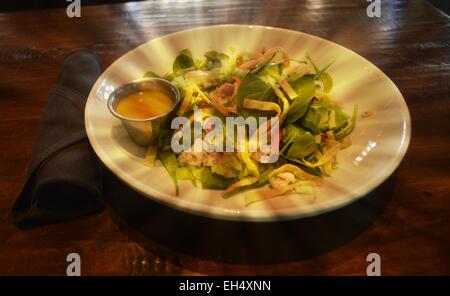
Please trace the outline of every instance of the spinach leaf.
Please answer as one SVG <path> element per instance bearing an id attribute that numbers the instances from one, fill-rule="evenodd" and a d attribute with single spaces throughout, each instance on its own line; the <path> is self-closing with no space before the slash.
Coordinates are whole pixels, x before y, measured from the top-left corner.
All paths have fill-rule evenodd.
<path id="1" fill-rule="evenodd" d="M 340 108 L 336 106 L 326 102 L 322 102 L 318 103 L 316 102 L 311 105 L 303 119 L 301 125 L 306 129 L 310 131 L 314 134 L 318 134 L 321 132 L 325 132 L 329 130 L 329 120 L 330 112 L 333 111 L 335 112 L 335 123 L 336 125 L 333 129 L 335 132 L 341 129 L 347 124 L 348 120 L 348 115 L 343 112 Z"/>
<path id="2" fill-rule="evenodd" d="M 199 181 L 204 189 L 225 189 L 238 180 L 235 178 L 226 178 L 220 175 L 213 172 L 212 171 L 211 167 L 199 167 L 188 165 L 186 166 L 177 168 L 176 175 L 178 180 L 192 180 L 196 185 Z"/>
<path id="3" fill-rule="evenodd" d="M 302 122 L 302 127 L 311 132 L 314 134 L 319 134 L 320 132 L 320 125 L 319 127 L 321 117 L 323 116 L 321 112 L 327 112 L 326 110 L 314 108 L 309 108 Z"/>
<path id="4" fill-rule="evenodd" d="M 241 106 L 244 99 L 246 98 L 262 100 L 267 100 L 273 95 L 273 91 L 270 85 L 256 75 L 249 72 L 243 79 L 239 88 L 236 95 L 236 100 Z"/>
<path id="5" fill-rule="evenodd" d="M 335 108 L 335 119 L 336 127 L 332 130 L 337 131 L 344 127 L 345 123 L 346 124 L 349 117 L 348 115 L 339 108 Z"/>
<path id="6" fill-rule="evenodd" d="M 287 149 L 287 153 L 283 153 L 289 158 L 301 160 L 315 151 L 318 145 L 315 142 L 315 138 L 310 132 L 306 131 L 300 127 L 292 124 L 288 124 L 283 131 L 282 141 L 284 145 L 282 152 L 283 152 Z"/>
<path id="7" fill-rule="evenodd" d="M 242 166 L 240 161 L 239 161 L 237 157 L 229 157 L 228 161 L 218 162 L 211 165 L 211 171 L 216 174 L 217 174 L 226 178 L 235 178 L 235 176 L 239 174 L 242 170 Z"/>
<path id="8" fill-rule="evenodd" d="M 316 102 L 312 105 L 311 106 L 312 108 L 325 110 L 330 111 L 334 110 L 336 107 L 336 106 L 330 103 L 325 101 L 326 102 Z"/>
<path id="9" fill-rule="evenodd" d="M 326 72 L 324 72 L 318 76 L 319 80 L 322 82 L 324 89 L 322 90 L 326 93 L 328 93 L 331 91 L 333 84 L 333 80 L 330 74 Z"/>
<path id="10" fill-rule="evenodd" d="M 318 68 L 316 64 L 312 61 L 311 57 L 307 53 L 307 58 L 316 71 L 316 74 L 312 76 L 314 80 L 318 79 L 323 83 L 324 87 L 324 92 L 328 93 L 331 89 L 333 85 L 333 81 L 331 75 L 329 75 L 326 71 L 334 62 L 334 60 L 331 60 L 326 66 L 321 69 Z"/>
<path id="11" fill-rule="evenodd" d="M 322 177 L 323 176 L 322 172 L 319 167 L 312 168 L 310 167 L 305 166 L 302 162 L 296 159 L 291 158 L 285 155 L 280 155 L 281 157 L 289 162 L 293 162 L 294 163 L 301 168 L 301 169 L 310 174 Z M 307 160 L 310 161 L 311 163 L 311 160 Z"/>
<path id="12" fill-rule="evenodd" d="M 302 76 L 290 84 L 294 90 L 298 95 L 298 96 L 291 105 L 286 118 L 286 123 L 291 123 L 296 121 L 303 116 L 306 112 L 310 103 L 314 96 L 316 88 L 313 79 L 306 76 Z"/>
<path id="13" fill-rule="evenodd" d="M 269 76 L 273 78 L 277 81 L 280 80 L 279 64 L 273 64 L 271 65 L 265 66 L 257 75 L 261 77 L 264 76 Z"/>
<path id="14" fill-rule="evenodd" d="M 346 125 L 338 131 L 336 132 L 335 137 L 337 140 L 341 140 L 342 139 L 346 136 L 351 133 L 355 125 L 356 120 L 358 111 L 358 105 L 355 105 L 353 111 L 353 113 L 351 119 L 348 119 Z"/>
<path id="15" fill-rule="evenodd" d="M 325 132 L 329 130 L 329 112 L 325 109 L 319 109 L 318 111 L 320 114 L 320 119 L 318 125 L 320 131 Z"/>
<path id="16" fill-rule="evenodd" d="M 303 159 L 307 156 L 315 151 L 317 147 L 317 145 L 315 142 L 315 137 L 309 132 L 305 131 L 302 135 L 295 140 L 290 146 L 286 154 L 288 157 L 298 159 Z"/>
<path id="17" fill-rule="evenodd" d="M 212 50 L 207 52 L 204 55 L 206 59 L 206 63 L 201 67 L 201 70 L 205 70 L 207 71 L 221 66 L 222 64 L 222 60 L 230 58 L 225 54 Z"/>
<path id="18" fill-rule="evenodd" d="M 177 180 L 189 180 L 194 181 L 195 179 L 190 169 L 187 166 L 177 167 L 176 174 Z"/>
<path id="19" fill-rule="evenodd" d="M 172 151 L 163 151 L 158 153 L 158 156 L 161 161 L 172 179 L 174 183 L 176 190 L 176 195 L 178 195 L 179 191 L 177 179 L 177 173 L 178 163 L 177 159 L 175 155 Z"/>
<path id="20" fill-rule="evenodd" d="M 334 62 L 334 60 L 331 60 L 327 65 L 318 71 L 317 70 L 316 68 L 317 73 L 315 74 L 314 79 L 318 79 Z"/>
<path id="21" fill-rule="evenodd" d="M 210 189 L 225 189 L 231 185 L 232 184 L 236 182 L 236 179 L 234 179 L 226 178 L 218 174 L 212 172 L 210 167 L 204 167 L 202 168 L 201 169 L 201 177 L 200 181 L 202 185 L 203 188 Z"/>
<path id="22" fill-rule="evenodd" d="M 214 61 L 214 60 L 218 60 L 227 59 L 229 58 L 226 54 L 218 52 L 214 50 L 210 50 L 212 51 L 207 51 L 204 55 L 206 59 Z"/>
<path id="23" fill-rule="evenodd" d="M 281 140 L 284 144 L 292 143 L 297 138 L 301 136 L 301 135 L 304 131 L 302 128 L 297 126 L 293 124 L 287 124 L 283 130 L 283 132 Z"/>
<path id="24" fill-rule="evenodd" d="M 180 51 L 173 64 L 172 68 L 174 73 L 176 73 L 182 70 L 188 69 L 191 68 L 195 68 L 195 63 L 193 59 L 191 51 L 189 49 L 185 49 L 181 51 Z"/>

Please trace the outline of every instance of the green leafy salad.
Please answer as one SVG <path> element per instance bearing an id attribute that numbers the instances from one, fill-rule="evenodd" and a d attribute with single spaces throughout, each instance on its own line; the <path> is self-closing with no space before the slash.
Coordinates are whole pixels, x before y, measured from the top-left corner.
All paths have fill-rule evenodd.
<path id="1" fill-rule="evenodd" d="M 177 195 L 179 180 L 190 180 L 200 188 L 222 190 L 223 198 L 228 198 L 236 193 L 245 191 L 246 205 L 288 193 L 296 193 L 304 195 L 314 196 L 314 188 L 321 185 L 324 176 L 329 176 L 337 166 L 336 158 L 339 151 L 351 145 L 350 135 L 355 125 L 358 109 L 355 105 L 352 114 L 346 114 L 340 105 L 332 100 L 329 95 L 333 85 L 333 79 L 327 71 L 334 61 L 330 61 L 327 65 L 316 65 L 308 54 L 304 59 L 292 59 L 280 46 L 255 52 L 239 52 L 231 48 L 223 53 L 212 50 L 205 53 L 203 58 L 195 59 L 189 49 L 182 50 L 174 60 L 171 72 L 160 76 L 151 71 L 146 73 L 144 77 L 160 77 L 173 83 L 179 89 L 182 99 L 177 115 L 187 117 L 192 121 L 194 110 L 201 109 L 204 117 L 213 116 L 223 119 L 230 117 L 257 117 L 278 118 L 280 135 L 276 138 L 279 149 L 278 160 L 272 163 L 264 163 L 260 161 L 262 152 L 251 152 L 246 149 L 241 152 L 199 152 L 183 151 L 176 154 L 171 147 L 171 140 L 176 130 L 165 129 L 156 146 L 149 147 L 146 163 L 152 165 L 156 158 L 160 159 L 175 184 Z M 269 184 L 263 188 L 254 189 Z"/>

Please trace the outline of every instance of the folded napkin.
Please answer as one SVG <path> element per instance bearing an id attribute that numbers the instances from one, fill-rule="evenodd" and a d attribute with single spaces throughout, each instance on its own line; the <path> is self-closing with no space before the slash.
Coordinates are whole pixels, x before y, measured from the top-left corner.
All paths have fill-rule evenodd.
<path id="1" fill-rule="evenodd" d="M 84 110 L 87 97 L 92 86 L 101 73 L 101 63 L 94 53 L 86 49 L 81 49 L 69 53 L 62 62 L 57 84 L 50 90 L 49 98 L 38 127 L 36 142 L 33 153 L 26 182 L 13 207 L 12 212 L 15 223 L 21 227 L 31 227 L 41 224 L 66 220 L 101 211 L 104 206 L 102 199 L 102 167 L 91 147 L 86 136 L 84 122 Z"/>

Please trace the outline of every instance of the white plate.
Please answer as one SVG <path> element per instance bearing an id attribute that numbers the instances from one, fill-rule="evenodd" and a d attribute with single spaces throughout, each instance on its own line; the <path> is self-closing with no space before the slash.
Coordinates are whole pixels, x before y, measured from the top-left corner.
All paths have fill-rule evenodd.
<path id="1" fill-rule="evenodd" d="M 397 87 L 381 70 L 359 55 L 337 44 L 308 34 L 284 29 L 258 26 L 234 25 L 221 25 L 178 32 L 154 39 L 128 52 L 111 65 L 99 78 L 90 92 L 85 112 L 86 129 L 90 141 L 98 156 L 109 169 L 130 186 L 147 197 L 175 208 L 200 215 L 227 220 L 256 221 L 268 221 L 297 218 L 314 215 L 336 209 L 360 198 L 381 184 L 396 169 L 406 152 L 410 139 L 410 117 L 406 103 Z M 142 161 L 145 150 L 131 142 L 120 122 L 109 113 L 106 103 L 109 94 L 117 87 L 132 80 L 141 78 L 148 69 L 161 74 L 170 71 L 172 63 L 178 52 L 188 47 L 196 57 L 202 57 L 204 52 L 211 49 L 224 51 L 231 46 L 238 50 L 259 50 L 263 47 L 282 46 L 292 58 L 303 58 L 308 51 L 320 66 L 336 59 L 329 71 L 335 81 L 331 96 L 342 103 L 346 112 L 350 114 L 354 105 L 358 103 L 360 112 L 369 111 L 375 113 L 369 118 L 359 118 L 351 137 L 354 145 L 338 153 L 339 168 L 329 177 L 325 178 L 324 186 L 317 189 L 315 202 L 309 203 L 308 198 L 293 194 L 278 197 L 245 207 L 243 194 L 239 194 L 223 200 L 220 191 L 195 188 L 188 180 L 180 182 L 180 196 L 175 196 L 173 183 L 159 161 L 154 168 L 146 167 Z"/>

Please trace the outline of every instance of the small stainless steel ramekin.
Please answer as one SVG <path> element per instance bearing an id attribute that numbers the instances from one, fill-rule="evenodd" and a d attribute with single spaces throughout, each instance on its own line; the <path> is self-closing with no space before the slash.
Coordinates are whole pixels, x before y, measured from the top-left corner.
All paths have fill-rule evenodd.
<path id="1" fill-rule="evenodd" d="M 110 94 L 107 104 L 110 111 L 113 115 L 121 120 L 132 140 L 139 145 L 144 146 L 148 146 L 154 144 L 157 140 L 160 134 L 161 130 L 165 128 L 167 124 L 175 114 L 180 104 L 180 94 L 176 86 L 166 80 L 158 78 L 146 78 L 133 81 L 118 88 Z M 154 117 L 143 119 L 136 119 L 124 117 L 116 111 L 117 103 L 124 97 L 132 93 L 152 90 L 166 93 L 173 102 L 172 107 L 166 112 Z"/>

